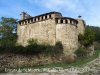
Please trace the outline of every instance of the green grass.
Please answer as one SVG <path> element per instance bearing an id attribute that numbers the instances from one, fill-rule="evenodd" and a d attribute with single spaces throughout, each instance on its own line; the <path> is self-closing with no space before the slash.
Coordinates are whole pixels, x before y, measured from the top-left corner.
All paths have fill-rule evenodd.
<path id="1" fill-rule="evenodd" d="M 90 57 L 82 59 L 82 60 L 75 61 L 70 64 L 67 65 L 69 66 L 75 66 L 73 67 L 79 66 L 80 67 L 89 62 L 99 57 L 100 50 L 96 50 L 94 55 Z"/>

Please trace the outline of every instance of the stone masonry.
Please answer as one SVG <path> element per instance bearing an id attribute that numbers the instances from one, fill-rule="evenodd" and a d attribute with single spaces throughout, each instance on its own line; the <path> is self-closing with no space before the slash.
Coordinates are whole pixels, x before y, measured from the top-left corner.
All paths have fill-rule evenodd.
<path id="1" fill-rule="evenodd" d="M 58 41 L 61 41 L 62 45 L 63 43 L 64 50 L 64 54 L 67 55 L 73 55 L 75 50 L 78 48 L 78 35 L 79 33 L 84 34 L 85 27 L 85 23 L 81 18 L 81 17 L 80 15 L 78 19 L 74 19 L 69 17 L 63 17 L 61 13 L 59 12 L 51 12 L 43 14 L 33 17 L 32 17 L 24 12 L 22 12 L 21 15 L 21 19 L 18 23 L 17 30 L 18 39 L 18 43 L 24 46 L 28 44 L 27 41 L 32 38 L 37 39 L 39 43 L 45 43 L 53 45 L 56 45 L 54 44 Z"/>

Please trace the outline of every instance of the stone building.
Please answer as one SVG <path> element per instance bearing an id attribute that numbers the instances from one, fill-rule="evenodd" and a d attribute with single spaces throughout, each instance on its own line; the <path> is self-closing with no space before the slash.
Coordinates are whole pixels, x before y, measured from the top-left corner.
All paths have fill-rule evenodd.
<path id="1" fill-rule="evenodd" d="M 81 18 L 81 16 L 78 16 L 78 19 L 76 19 L 68 17 L 63 17 L 61 13 L 59 12 L 51 12 L 43 14 L 33 17 L 32 17 L 24 12 L 22 12 L 21 15 L 21 19 L 18 23 L 17 30 L 18 39 L 18 43 L 25 46 L 26 45 L 28 44 L 27 41 L 28 40 L 31 38 L 38 39 L 38 42 L 41 43 L 48 43 L 52 45 L 56 45 L 54 44 L 58 41 L 61 41 L 63 45 L 64 49 L 64 53 L 67 55 L 69 54 L 73 54 L 73 53 L 78 47 L 78 35 L 79 33 L 84 34 L 85 27 L 85 23 Z"/>

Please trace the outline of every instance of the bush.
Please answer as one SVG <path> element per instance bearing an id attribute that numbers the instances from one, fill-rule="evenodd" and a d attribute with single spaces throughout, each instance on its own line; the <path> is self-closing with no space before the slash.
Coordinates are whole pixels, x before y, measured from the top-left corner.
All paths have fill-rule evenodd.
<path id="1" fill-rule="evenodd" d="M 0 53 L 1 53 L 5 52 L 6 48 L 5 46 L 0 46 Z"/>
<path id="2" fill-rule="evenodd" d="M 63 46 L 61 42 L 59 40 L 57 43 L 56 41 L 55 47 L 61 49 L 63 49 Z"/>
<path id="3" fill-rule="evenodd" d="M 34 38 L 30 39 L 29 38 L 28 43 L 30 45 L 35 44 L 39 44 L 38 43 L 37 39 L 32 39 Z"/>
<path id="4" fill-rule="evenodd" d="M 84 35 L 80 34 L 78 36 L 78 40 L 80 41 L 84 39 Z"/>
<path id="5" fill-rule="evenodd" d="M 79 47 L 75 52 L 75 53 L 79 59 L 80 58 L 86 57 L 89 50 L 85 48 Z"/>
<path id="6" fill-rule="evenodd" d="M 27 55 L 32 54 L 36 54 L 43 53 L 47 55 L 49 54 L 50 56 L 50 54 L 53 55 L 57 54 L 58 53 L 62 53 L 63 51 L 62 52 L 63 48 L 63 47 L 61 43 L 62 42 L 58 42 L 54 45 L 56 46 L 52 46 L 48 44 L 49 45 L 43 44 L 38 44 L 38 43 L 37 39 L 29 39 L 28 42 L 29 44 L 28 45 L 24 47 L 21 45 L 14 45 L 10 47 L 9 46 L 7 47 L 1 46 L 0 49 L 0 53 L 7 52 L 5 53 L 10 53 L 23 54 Z"/>

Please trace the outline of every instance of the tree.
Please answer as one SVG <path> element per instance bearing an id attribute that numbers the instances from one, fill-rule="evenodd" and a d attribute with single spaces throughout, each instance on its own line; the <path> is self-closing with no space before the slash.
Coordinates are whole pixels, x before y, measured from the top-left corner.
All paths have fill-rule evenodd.
<path id="1" fill-rule="evenodd" d="M 95 37 L 94 32 L 87 26 L 85 30 L 85 31 L 84 35 L 80 34 L 78 35 L 78 39 L 80 43 L 86 47 L 92 45 L 94 41 Z"/>
<path id="2" fill-rule="evenodd" d="M 95 35 L 93 31 L 88 27 L 86 27 L 85 31 L 83 44 L 86 46 L 94 45 L 93 44 L 95 38 Z"/>
<path id="3" fill-rule="evenodd" d="M 5 47 L 9 46 L 14 45 L 17 37 L 16 33 L 17 23 L 17 19 L 11 18 L 2 17 L 0 23 L 0 46 L 5 46 Z"/>
<path id="4" fill-rule="evenodd" d="M 95 41 L 100 43 L 100 27 L 90 26 L 86 26 L 89 28 L 95 33 Z"/>

